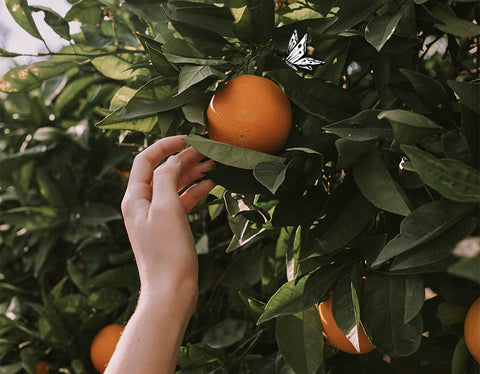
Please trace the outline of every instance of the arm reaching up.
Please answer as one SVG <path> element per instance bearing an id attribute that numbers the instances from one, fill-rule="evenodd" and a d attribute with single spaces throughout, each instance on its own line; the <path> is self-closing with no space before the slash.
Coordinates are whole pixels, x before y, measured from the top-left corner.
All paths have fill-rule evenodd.
<path id="1" fill-rule="evenodd" d="M 180 135 L 162 139 L 140 153 L 134 160 L 127 189 L 122 204 L 122 211 L 139 272 L 141 287 L 137 308 L 127 324 L 105 373 L 110 374 L 124 373 L 161 374 L 174 373 L 180 345 L 189 320 L 194 310 L 198 294 L 198 261 L 193 238 L 186 215 L 214 186 L 213 181 L 207 180 L 193 186 L 180 195 L 180 191 L 203 176 L 203 173 L 214 168 L 214 161 L 199 162 L 205 157 L 193 148 L 188 148 L 175 155 L 186 146 Z M 155 169 L 158 163 L 170 156 L 162 165 Z"/>

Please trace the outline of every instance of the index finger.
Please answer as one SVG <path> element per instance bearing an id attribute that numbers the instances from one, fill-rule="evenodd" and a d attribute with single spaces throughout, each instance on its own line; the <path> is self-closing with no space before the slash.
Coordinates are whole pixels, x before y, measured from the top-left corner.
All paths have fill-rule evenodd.
<path id="1" fill-rule="evenodd" d="M 135 157 L 132 167 L 128 184 L 127 189 L 135 189 L 136 186 L 143 184 L 149 185 L 152 179 L 154 169 L 160 162 L 168 156 L 181 150 L 187 145 L 182 139 L 184 135 L 179 135 L 161 139 L 147 148 Z"/>

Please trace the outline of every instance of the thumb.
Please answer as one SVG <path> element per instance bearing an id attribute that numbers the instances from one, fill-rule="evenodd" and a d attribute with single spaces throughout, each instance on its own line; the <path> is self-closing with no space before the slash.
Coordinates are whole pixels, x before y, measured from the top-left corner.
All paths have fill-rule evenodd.
<path id="1" fill-rule="evenodd" d="M 154 171 L 153 184 L 153 191 L 152 204 L 154 204 L 154 200 L 162 196 L 166 198 L 172 198 L 173 194 L 178 198 L 178 184 L 181 173 L 182 167 L 182 163 L 180 158 L 176 155 L 172 155 L 160 166 Z"/>

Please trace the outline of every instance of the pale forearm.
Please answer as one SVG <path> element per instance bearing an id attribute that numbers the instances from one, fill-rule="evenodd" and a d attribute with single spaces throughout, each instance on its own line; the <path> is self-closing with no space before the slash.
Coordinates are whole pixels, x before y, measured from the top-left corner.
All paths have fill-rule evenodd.
<path id="1" fill-rule="evenodd" d="M 132 373 L 151 374 L 169 374 L 174 373 L 180 345 L 192 311 L 192 305 L 188 305 L 185 298 L 171 292 L 153 295 L 146 293 L 140 296 L 139 302 L 136 310 L 129 321 L 105 372 L 107 374 Z"/>
<path id="2" fill-rule="evenodd" d="M 136 156 L 133 164 L 127 189 L 121 206 L 127 230 L 139 271 L 141 290 L 137 308 L 127 324 L 108 366 L 105 373 L 110 374 L 174 374 L 180 345 L 188 323 L 195 306 L 198 294 L 198 260 L 193 237 L 186 214 L 214 187 L 213 181 L 204 181 L 193 186 L 184 191 L 186 187 L 203 177 L 203 173 L 215 167 L 214 161 L 201 162 L 205 156 L 192 148 L 183 149 L 186 145 L 180 136 L 160 140 Z M 171 155 L 164 163 L 160 162 Z"/>

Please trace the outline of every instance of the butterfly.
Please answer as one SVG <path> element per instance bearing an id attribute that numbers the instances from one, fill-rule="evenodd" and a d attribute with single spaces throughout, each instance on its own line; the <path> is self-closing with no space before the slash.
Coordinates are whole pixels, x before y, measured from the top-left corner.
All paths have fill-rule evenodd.
<path id="1" fill-rule="evenodd" d="M 304 57 L 306 53 L 307 45 L 308 33 L 305 34 L 300 41 L 297 30 L 295 29 L 290 39 L 287 49 L 287 56 L 282 59 L 287 65 L 293 69 L 298 72 L 302 69 L 313 71 L 313 67 L 316 66 L 325 64 L 325 62 L 320 60 L 315 59 L 310 57 Z"/>

